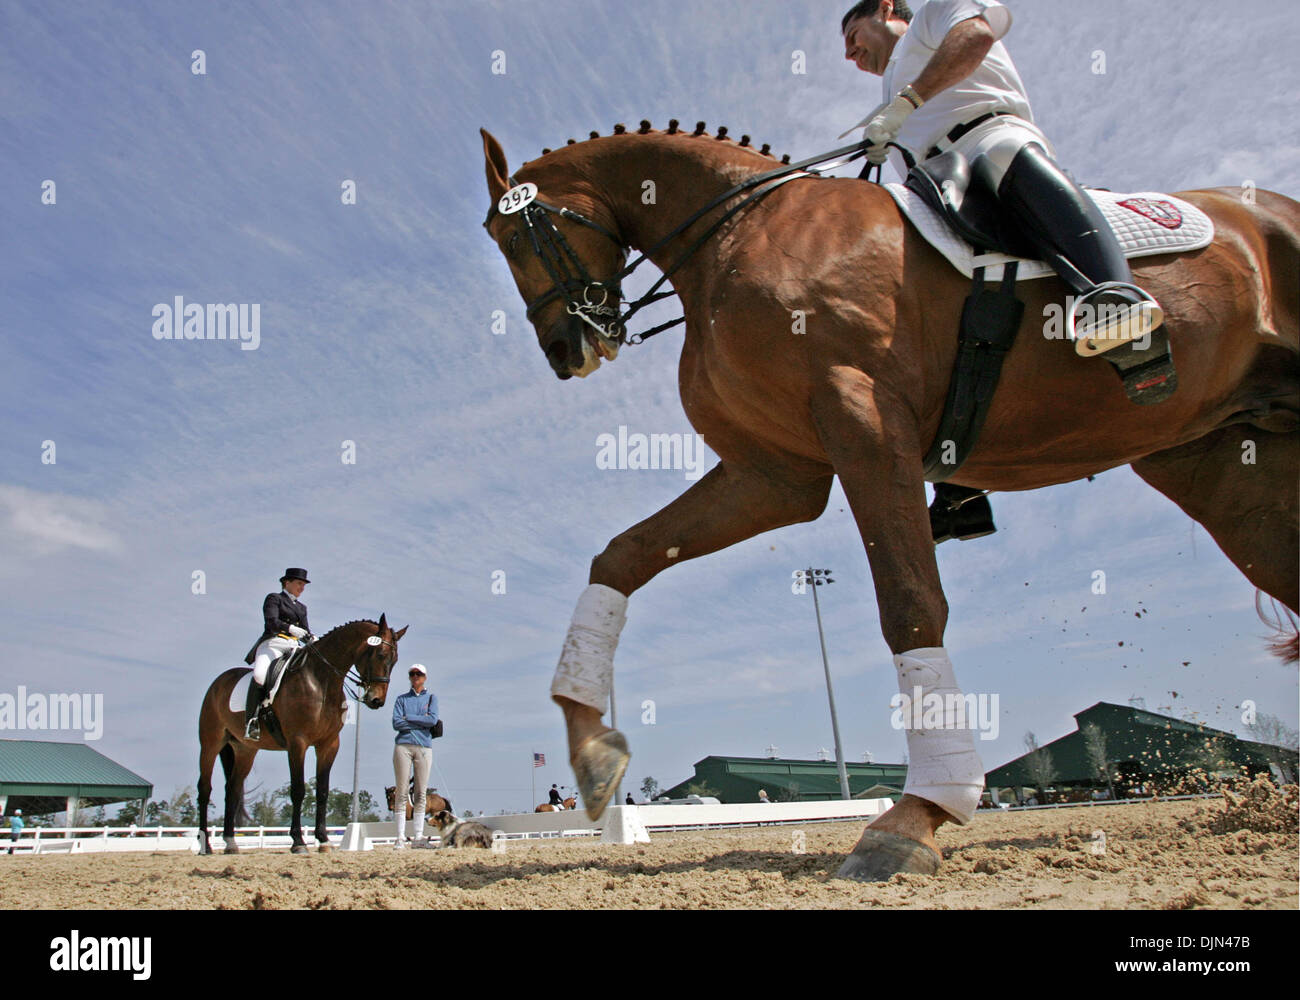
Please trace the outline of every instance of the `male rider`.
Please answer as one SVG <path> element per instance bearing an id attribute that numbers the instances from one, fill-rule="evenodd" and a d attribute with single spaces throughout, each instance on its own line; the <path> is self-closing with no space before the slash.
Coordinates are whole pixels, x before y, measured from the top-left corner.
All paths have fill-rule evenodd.
<path id="1" fill-rule="evenodd" d="M 1167 364 L 1168 347 L 1160 307 L 1150 295 L 1133 284 L 1128 264 L 1105 217 L 1080 187 L 1057 165 L 1053 146 L 1035 124 L 1022 82 L 1001 40 L 1012 25 L 1011 13 L 997 0 L 927 0 L 914 15 L 904 0 L 860 0 L 841 19 L 846 57 L 864 71 L 882 77 L 885 102 L 863 121 L 871 163 L 884 163 L 887 141 L 909 148 L 921 160 L 955 149 L 969 161 L 974 180 L 987 186 L 1080 297 L 1075 339 L 1118 345 L 1134 341 L 1133 356 L 1156 367 Z M 935 540 L 978 537 L 995 530 L 983 491 L 937 483 L 930 517 Z M 1130 366 L 1123 376 L 1140 385 Z"/>

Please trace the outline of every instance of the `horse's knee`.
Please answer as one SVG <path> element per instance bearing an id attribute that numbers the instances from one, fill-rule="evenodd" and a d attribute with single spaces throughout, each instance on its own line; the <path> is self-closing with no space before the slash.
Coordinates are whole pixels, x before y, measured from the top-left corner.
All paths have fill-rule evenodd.
<path id="1" fill-rule="evenodd" d="M 592 559 L 589 579 L 591 583 L 600 583 L 628 596 L 647 581 L 653 573 L 646 574 L 644 569 L 645 557 L 644 547 L 626 532 L 611 540 L 602 552 Z"/>
<path id="2" fill-rule="evenodd" d="M 895 654 L 922 647 L 942 645 L 948 617 L 948 604 L 941 588 L 910 590 L 899 594 L 878 594 L 878 601 L 882 634 L 887 644 Z"/>

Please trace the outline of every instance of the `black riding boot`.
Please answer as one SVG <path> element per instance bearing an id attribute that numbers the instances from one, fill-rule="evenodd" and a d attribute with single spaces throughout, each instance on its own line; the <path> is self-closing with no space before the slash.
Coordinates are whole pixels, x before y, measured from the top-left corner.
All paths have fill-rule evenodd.
<path id="1" fill-rule="evenodd" d="M 983 491 L 961 486 L 939 483 L 934 485 L 935 499 L 929 509 L 932 534 L 935 544 L 954 538 L 965 540 L 984 536 L 995 532 L 996 528 L 992 519 L 991 506 Z"/>
<path id="2" fill-rule="evenodd" d="M 259 718 L 264 696 L 264 687 L 251 679 L 246 701 L 246 730 L 245 737 L 250 740 L 260 740 L 260 729 Z"/>
<path id="3" fill-rule="evenodd" d="M 1177 388 L 1161 309 L 1149 295 L 1134 285 L 1128 262 L 1104 215 L 1087 194 L 1034 142 L 1016 154 L 998 188 L 999 202 L 1015 217 L 1040 255 L 1053 266 L 1078 297 L 1076 308 L 1079 353 L 1089 356 L 1103 352 L 1119 371 L 1130 399 L 1141 404 L 1164 401 Z M 1125 331 L 1140 332 L 1136 340 L 1124 341 Z"/>

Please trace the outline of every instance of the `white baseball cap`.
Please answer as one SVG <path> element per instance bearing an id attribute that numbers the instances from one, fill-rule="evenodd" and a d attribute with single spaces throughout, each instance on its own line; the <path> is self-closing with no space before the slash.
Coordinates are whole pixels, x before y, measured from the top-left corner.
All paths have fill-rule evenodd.
<path id="1" fill-rule="evenodd" d="M 412 664 L 407 673 L 417 672 L 427 677 L 427 672 L 422 664 Z"/>

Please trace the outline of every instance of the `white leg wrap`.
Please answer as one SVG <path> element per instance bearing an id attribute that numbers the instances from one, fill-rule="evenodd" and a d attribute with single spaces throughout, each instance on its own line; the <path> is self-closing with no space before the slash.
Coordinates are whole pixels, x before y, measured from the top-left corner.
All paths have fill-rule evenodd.
<path id="1" fill-rule="evenodd" d="M 590 584 L 580 597 L 572 619 L 551 688 L 552 695 L 560 695 L 604 713 L 607 709 L 613 670 L 613 659 L 620 634 L 626 620 L 627 597 L 612 588 L 599 584 Z"/>
<path id="2" fill-rule="evenodd" d="M 901 692 L 913 700 L 919 687 L 922 700 L 933 694 L 943 699 L 945 706 L 943 727 L 912 728 L 915 720 L 911 712 L 903 713 L 909 760 L 904 792 L 931 801 L 945 810 L 961 825 L 968 823 L 976 810 L 984 784 L 984 771 L 975 747 L 972 720 L 966 720 L 959 729 L 956 724 L 959 720 L 952 706 L 960 694 L 950 659 L 943 647 L 923 647 L 894 656 Z"/>

